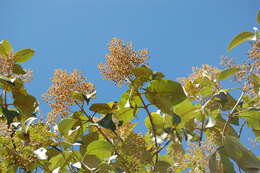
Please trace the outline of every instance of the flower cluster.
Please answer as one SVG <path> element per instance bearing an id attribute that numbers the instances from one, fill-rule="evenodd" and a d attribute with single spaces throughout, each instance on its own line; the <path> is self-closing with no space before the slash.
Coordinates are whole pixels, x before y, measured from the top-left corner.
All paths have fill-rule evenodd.
<path id="1" fill-rule="evenodd" d="M 255 59 L 260 58 L 260 40 L 259 40 L 254 43 L 253 44 L 253 45 L 250 51 L 249 52 L 248 56 L 250 57 L 248 58 Z"/>
<path id="2" fill-rule="evenodd" d="M 14 62 L 15 64 L 15 59 L 13 55 L 12 54 L 8 56 L 4 56 L 0 54 L 0 65 L 1 63 L 0 70 L 0 74 L 4 75 L 8 75 L 12 74 L 13 68 Z"/>
<path id="3" fill-rule="evenodd" d="M 149 56 L 148 55 L 148 50 L 146 49 L 142 49 L 138 51 L 134 51 L 132 48 L 132 43 L 123 43 L 123 41 L 116 38 L 112 38 L 111 42 L 109 44 L 109 49 L 110 53 L 109 53 L 105 56 L 106 60 L 106 64 L 99 64 L 98 68 L 100 72 L 104 75 L 107 80 L 111 80 L 115 82 L 117 86 L 121 86 L 121 84 L 125 83 L 132 78 L 133 78 L 133 70 L 138 66 L 144 64 L 146 64 L 146 60 Z"/>
<path id="4" fill-rule="evenodd" d="M 52 111 L 49 115 L 49 120 L 55 120 L 60 115 L 64 117 L 65 116 L 69 113 L 70 107 L 71 105 L 75 104 L 75 99 L 73 98 L 73 94 L 74 92 L 84 94 L 82 95 L 87 95 L 93 92 L 95 89 L 94 85 L 91 83 L 86 81 L 86 77 L 82 76 L 79 72 L 78 70 L 74 70 L 71 74 L 67 74 L 67 72 L 60 69 L 56 69 L 58 70 L 55 70 L 53 78 L 51 80 L 54 84 L 49 88 L 47 93 L 43 95 L 44 100 L 51 106 L 52 110 Z"/>

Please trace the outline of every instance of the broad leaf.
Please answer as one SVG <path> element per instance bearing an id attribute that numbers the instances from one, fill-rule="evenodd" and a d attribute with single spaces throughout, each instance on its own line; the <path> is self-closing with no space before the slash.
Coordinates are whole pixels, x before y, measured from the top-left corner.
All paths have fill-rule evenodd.
<path id="1" fill-rule="evenodd" d="M 222 168 L 224 172 L 231 173 L 236 173 L 234 167 L 233 163 L 232 163 L 226 154 L 224 148 L 222 147 L 220 148 L 218 148 L 217 153 L 219 154 L 221 163 L 222 163 Z"/>
<path id="2" fill-rule="evenodd" d="M 230 51 L 235 47 L 244 42 L 248 40 L 251 40 L 254 36 L 255 34 L 251 32 L 243 32 L 234 37 L 230 43 L 229 44 L 227 49 L 229 50 L 227 51 Z"/>
<path id="3" fill-rule="evenodd" d="M 222 71 L 217 74 L 217 79 L 220 80 L 225 80 L 235 73 L 239 71 L 240 71 L 240 69 L 236 67 L 233 67 Z"/>
<path id="4" fill-rule="evenodd" d="M 257 18 L 256 16 L 258 24 L 260 24 L 260 9 L 257 14 Z"/>
<path id="5" fill-rule="evenodd" d="M 23 49 L 18 51 L 17 51 L 14 56 L 15 56 L 15 62 L 20 63 L 26 62 L 27 60 L 31 59 L 35 52 L 33 49 Z"/>
<path id="6" fill-rule="evenodd" d="M 14 100 L 14 104 L 17 109 L 18 109 L 20 113 L 21 111 L 21 114 L 26 116 L 27 117 L 33 116 L 31 115 L 36 112 L 38 107 L 38 103 L 36 99 L 34 99 L 36 98 L 30 95 L 26 95 L 16 94 L 14 92 L 13 96 Z"/>
<path id="7" fill-rule="evenodd" d="M 113 121 L 112 118 L 112 114 L 107 114 L 106 116 L 99 121 L 97 122 L 101 127 L 109 129 L 113 131 L 116 130 L 116 126 Z"/>
<path id="8" fill-rule="evenodd" d="M 181 84 L 178 83 L 170 80 L 154 80 L 156 81 L 152 81 L 148 87 L 146 89 L 146 96 L 149 101 L 156 106 L 163 112 L 171 114 L 172 112 L 172 106 L 178 104 L 184 100 L 185 100 L 186 96 L 181 85 Z"/>
<path id="9" fill-rule="evenodd" d="M 67 136 L 69 131 L 70 130 L 71 130 L 78 121 L 77 119 L 72 119 L 66 118 L 68 119 L 63 119 L 58 125 L 58 129 L 60 133 L 64 136 Z"/>
<path id="10" fill-rule="evenodd" d="M 99 114 L 104 114 L 113 113 L 117 108 L 117 103 L 115 102 L 111 102 L 107 103 L 102 103 L 92 104 L 89 109 L 94 112 L 101 113 Z"/>
<path id="11" fill-rule="evenodd" d="M 159 114 L 152 112 L 151 115 L 151 120 L 152 118 L 154 128 L 156 132 L 156 135 L 161 135 L 164 131 L 164 118 Z M 152 131 L 152 126 L 151 121 L 148 115 L 147 116 L 145 120 L 145 124 L 147 128 L 151 131 Z"/>
<path id="12" fill-rule="evenodd" d="M 13 67 L 13 73 L 20 75 L 26 74 L 26 73 L 23 69 L 19 64 L 14 64 Z"/>
<path id="13" fill-rule="evenodd" d="M 5 117 L 6 117 L 8 125 L 10 125 L 13 121 L 13 119 L 20 116 L 18 112 L 16 110 L 12 109 L 9 108 L 8 110 L 8 108 L 0 107 L 0 112 L 2 112 Z"/>
<path id="14" fill-rule="evenodd" d="M 224 139 L 224 147 L 225 151 L 229 157 L 237 163 L 239 167 L 245 171 L 249 171 L 258 170 L 260 169 L 260 160 L 249 150 L 243 146 L 240 142 L 238 138 L 230 136 L 226 136 Z"/>
<path id="15" fill-rule="evenodd" d="M 1 54 L 7 57 L 8 56 L 9 56 L 12 51 L 12 46 L 7 40 L 3 40 L 0 44 L 0 54 Z"/>
<path id="16" fill-rule="evenodd" d="M 49 167 L 50 170 L 53 170 L 59 167 L 62 168 L 66 166 L 66 164 L 70 162 L 72 158 L 73 152 L 69 151 L 64 151 L 66 152 L 63 152 L 51 158 L 49 161 L 50 164 Z"/>
<path id="17" fill-rule="evenodd" d="M 103 160 L 107 158 L 109 158 L 109 156 L 111 156 L 112 151 L 113 153 L 113 148 L 111 144 L 104 140 L 97 140 L 99 141 L 95 141 L 89 144 L 87 148 L 87 154 L 91 155 L 95 155 L 96 156 L 100 159 Z"/>

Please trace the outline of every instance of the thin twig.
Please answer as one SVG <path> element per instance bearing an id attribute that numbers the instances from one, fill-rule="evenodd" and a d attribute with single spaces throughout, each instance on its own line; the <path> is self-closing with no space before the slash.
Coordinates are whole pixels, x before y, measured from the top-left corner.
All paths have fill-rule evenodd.
<path id="1" fill-rule="evenodd" d="M 149 110 L 147 105 L 145 103 L 141 95 L 140 94 L 139 92 L 138 95 L 140 98 L 144 108 L 147 113 L 148 114 L 152 129 L 153 136 L 154 138 L 156 150 L 158 148 L 158 144 L 156 134 L 155 128 L 152 116 Z M 158 153 L 156 153 L 156 159 L 155 163 L 159 162 L 158 161 Z"/>
<path id="2" fill-rule="evenodd" d="M 163 149 L 169 145 L 172 140 L 168 140 L 161 148 L 154 153 L 153 153 L 152 157 L 154 157 L 154 155 L 159 154 Z"/>
<path id="3" fill-rule="evenodd" d="M 229 114 L 228 118 L 225 123 L 222 133 L 222 136 L 225 136 L 225 131 L 229 122 L 233 116 L 234 113 L 236 108 L 241 101 L 246 92 L 245 89 L 241 94 L 239 98 L 233 108 Z"/>
<path id="4" fill-rule="evenodd" d="M 239 131 L 239 135 L 238 135 L 240 139 L 240 137 L 241 135 L 244 127 L 246 123 L 246 121 L 244 121 Z"/>

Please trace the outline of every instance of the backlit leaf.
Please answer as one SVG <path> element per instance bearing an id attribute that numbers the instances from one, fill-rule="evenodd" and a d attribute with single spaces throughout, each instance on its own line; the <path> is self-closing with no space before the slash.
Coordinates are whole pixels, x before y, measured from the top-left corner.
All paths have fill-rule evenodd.
<path id="1" fill-rule="evenodd" d="M 255 34 L 251 32 L 243 32 L 234 37 L 230 43 L 229 44 L 227 49 L 229 50 L 227 51 L 230 51 L 235 47 L 244 42 L 248 40 L 251 40 L 254 36 Z"/>
<path id="2" fill-rule="evenodd" d="M 109 158 L 109 155 L 110 157 L 113 150 L 113 148 L 111 144 L 104 140 L 97 140 L 99 141 L 95 141 L 91 143 L 87 146 L 87 154 L 91 155 L 95 155 L 96 156 L 100 159 L 103 160 L 107 158 Z"/>
<path id="3" fill-rule="evenodd" d="M 240 69 L 236 67 L 233 67 L 222 71 L 217 74 L 217 79 L 220 80 L 225 80 L 232 75 L 237 72 L 241 70 Z"/>
<path id="4" fill-rule="evenodd" d="M 27 60 L 31 59 L 35 52 L 33 49 L 23 49 L 18 51 L 17 51 L 14 56 L 15 56 L 15 62 L 20 63 L 26 62 Z"/>
<path id="5" fill-rule="evenodd" d="M 184 100 L 185 100 L 186 96 L 181 85 L 181 84 L 178 83 L 170 80 L 154 80 L 156 81 L 152 81 L 148 87 L 146 89 L 146 97 L 150 102 L 156 106 L 163 112 L 171 114 L 172 112 L 172 106 L 178 104 Z"/>
<path id="6" fill-rule="evenodd" d="M 9 56 L 12 51 L 12 46 L 7 40 L 3 40 L 0 44 L 0 54 L 1 54 L 7 57 L 8 56 Z"/>

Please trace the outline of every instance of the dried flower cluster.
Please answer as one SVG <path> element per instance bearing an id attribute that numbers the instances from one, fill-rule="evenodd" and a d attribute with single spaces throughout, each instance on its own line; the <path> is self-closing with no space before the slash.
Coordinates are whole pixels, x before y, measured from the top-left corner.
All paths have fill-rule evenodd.
<path id="1" fill-rule="evenodd" d="M 260 58 L 260 40 L 259 40 L 254 43 L 253 44 L 252 48 L 249 52 L 248 56 L 250 57 L 248 58 L 257 59 L 255 58 Z"/>
<path id="2" fill-rule="evenodd" d="M 109 49 L 110 53 L 109 53 L 105 56 L 106 60 L 106 64 L 99 64 L 98 68 L 100 72 L 104 75 L 107 80 L 111 80 L 113 81 L 119 86 L 124 83 L 125 83 L 133 78 L 133 72 L 134 68 L 138 66 L 146 63 L 146 59 L 149 57 L 148 54 L 148 50 L 146 49 L 142 49 L 138 51 L 134 51 L 132 48 L 132 44 L 130 43 L 123 43 L 123 41 L 116 38 L 112 38 L 111 42 L 109 44 Z"/>
<path id="3" fill-rule="evenodd" d="M 209 172 L 209 158 L 212 153 L 214 153 L 217 147 L 214 143 L 213 136 L 211 136 L 206 140 L 201 142 L 201 147 L 197 144 L 191 143 L 189 143 L 188 151 L 184 153 L 183 151 L 179 150 L 180 151 L 175 151 L 171 153 L 174 161 L 172 166 L 172 170 L 175 172 L 181 172 L 184 170 L 191 168 L 190 173 L 200 173 Z"/>
<path id="4" fill-rule="evenodd" d="M 8 75 L 7 76 L 12 74 L 13 68 L 14 62 L 15 64 L 15 59 L 13 55 L 12 54 L 8 56 L 4 56 L 0 54 L 0 65 L 1 63 L 0 70 L 0 74 L 4 75 Z"/>
<path id="5" fill-rule="evenodd" d="M 87 95 L 91 93 L 96 89 L 92 83 L 86 81 L 86 77 L 82 76 L 79 72 L 80 71 L 74 70 L 71 74 L 67 74 L 67 72 L 60 69 L 56 69 L 58 70 L 55 70 L 53 78 L 50 80 L 54 83 L 53 84 L 49 89 L 47 93 L 43 95 L 44 100 L 51 106 L 52 110 L 52 111 L 49 115 L 49 120 L 52 120 L 57 119 L 58 115 L 65 116 L 69 113 L 70 107 L 71 105 L 75 104 L 75 100 L 73 97 L 73 92 L 82 93 L 80 94 Z"/>

